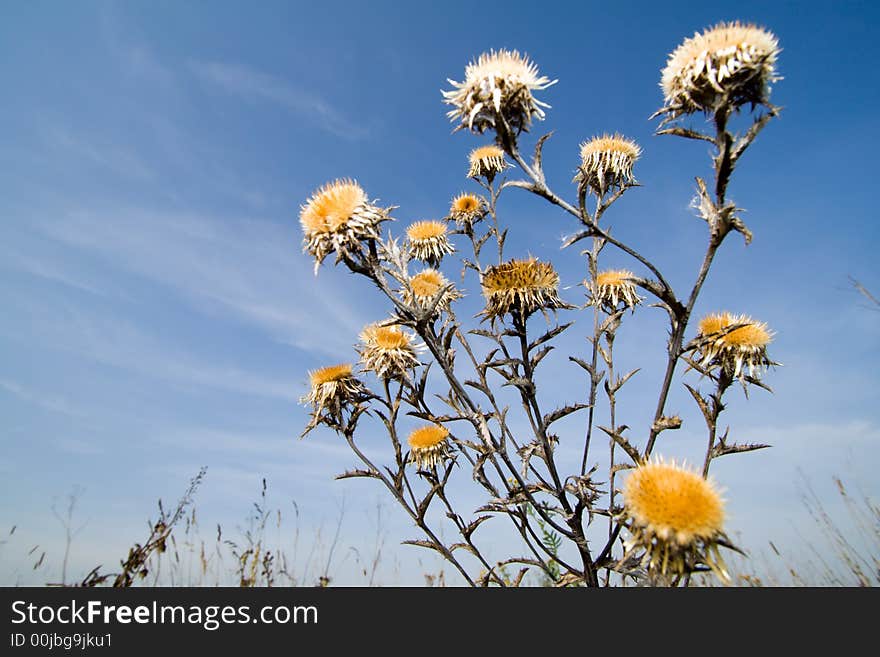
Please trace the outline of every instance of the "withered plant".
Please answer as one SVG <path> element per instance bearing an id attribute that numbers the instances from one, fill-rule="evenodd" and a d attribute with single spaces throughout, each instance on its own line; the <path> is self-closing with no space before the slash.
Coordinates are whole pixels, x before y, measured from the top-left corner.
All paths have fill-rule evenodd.
<path id="1" fill-rule="evenodd" d="M 614 203 L 638 185 L 635 175 L 643 147 L 619 134 L 604 134 L 583 142 L 571 187 L 557 192 L 545 175 L 541 157 L 550 133 L 537 139 L 530 159 L 523 155 L 524 137 L 549 106 L 537 97 L 557 81 L 541 75 L 533 62 L 515 51 L 491 51 L 479 56 L 443 96 L 456 129 L 495 139 L 470 151 L 468 176 L 478 187 L 453 198 L 446 218 L 412 223 L 402 236 L 381 235 L 396 208 L 379 206 L 354 179 L 338 179 L 319 188 L 300 209 L 305 251 L 315 259 L 315 272 L 327 257 L 369 281 L 386 297 L 389 306 L 360 335 L 358 363 L 335 364 L 310 372 L 310 388 L 302 399 L 312 410 L 304 435 L 323 425 L 345 440 L 361 464 L 338 478 L 363 477 L 380 481 L 423 534 L 408 543 L 438 552 L 471 585 L 516 586 L 537 579 L 555 585 L 686 584 L 694 572 L 709 572 L 727 581 L 722 549 L 737 550 L 724 531 L 724 503 L 708 472 L 714 459 L 767 446 L 734 442 L 718 423 L 730 388 L 766 387 L 761 378 L 773 363 L 766 352 L 773 334 L 763 322 L 727 311 L 706 316 L 691 330 L 693 310 L 722 242 L 736 232 L 749 244 L 753 236 L 727 192 L 735 169 L 760 132 L 780 111 L 768 101 L 779 49 L 775 36 L 757 25 L 719 24 L 684 41 L 670 56 L 661 78 L 665 104 L 651 119 L 660 119 L 657 133 L 701 142 L 711 148 L 712 180 L 697 177 L 693 208 L 708 228 L 705 249 L 692 286 L 682 295 L 644 252 L 614 237 L 608 223 Z M 498 200 L 524 192 L 542 198 L 572 219 L 573 232 L 563 247 L 585 246 L 585 304 L 579 307 L 561 297 L 559 276 L 550 261 L 530 255 L 508 258 Z M 619 328 L 635 313 L 663 312 L 668 320 L 666 355 L 652 422 L 640 428 L 627 426 L 618 393 L 639 370 L 622 371 L 614 360 Z M 666 407 L 677 370 L 689 374 L 686 385 L 705 421 L 707 435 L 697 471 L 660 457 L 662 433 L 682 427 L 682 419 Z M 586 312 L 588 353 L 569 356 L 576 379 L 566 389 L 583 391 L 580 400 L 548 401 L 535 376 L 559 336 Z M 463 250 L 461 278 L 475 280 L 484 298 L 483 308 L 469 326 L 455 312 L 462 296 L 447 262 Z M 480 540 L 489 521 L 509 523 L 522 545 L 498 558 L 499 546 Z M 486 501 L 475 510 L 456 503 L 461 487 L 470 484 L 482 487 Z M 599 265 L 608 248 L 631 260 L 630 269 L 604 269 Z M 584 429 L 562 431 L 556 423 L 578 412 Z M 577 443 L 577 461 L 559 458 L 559 445 Z M 600 431 L 608 440 L 601 470 L 595 455 Z M 383 451 L 375 448 L 377 428 L 388 437 Z M 734 132 L 730 120 L 738 116 L 746 127 Z M 456 536 L 446 540 L 450 521 Z"/>

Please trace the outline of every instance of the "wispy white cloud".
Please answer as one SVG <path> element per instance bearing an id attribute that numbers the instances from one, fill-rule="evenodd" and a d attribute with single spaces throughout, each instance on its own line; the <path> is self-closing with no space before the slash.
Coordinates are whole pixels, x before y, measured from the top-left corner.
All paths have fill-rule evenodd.
<path id="1" fill-rule="evenodd" d="M 14 251 L 3 244 L 0 248 L 0 266 L 9 270 L 21 272 L 31 276 L 95 295 L 104 297 L 112 295 L 124 298 L 123 292 L 115 290 L 111 292 L 106 286 L 79 272 L 65 263 L 57 260 L 50 260 L 46 254 L 35 255 Z"/>
<path id="2" fill-rule="evenodd" d="M 55 125 L 45 131 L 44 138 L 50 148 L 59 151 L 65 151 L 67 156 L 79 161 L 101 167 L 111 172 L 142 182 L 156 180 L 156 173 L 135 151 L 120 145 L 105 143 L 100 143 L 93 138 L 85 139 L 66 128 L 59 125 Z"/>
<path id="3" fill-rule="evenodd" d="M 244 369 L 233 362 L 225 363 L 197 356 L 171 341 L 154 336 L 130 321 L 69 304 L 50 304 L 22 295 L 18 298 L 7 298 L 23 322 L 3 328 L 3 334 L 42 348 L 57 349 L 144 376 L 161 379 L 178 385 L 234 392 L 273 399 L 295 401 L 302 391 L 302 383 L 295 374 L 283 379 L 252 370 Z M 14 381 L 7 381 L 7 391 L 58 411 L 76 412 L 50 396 L 25 389 Z M 107 417 L 107 411 L 101 411 L 101 417 Z"/>
<path id="4" fill-rule="evenodd" d="M 41 391 L 34 390 L 15 381 L 7 379 L 0 379 L 0 390 L 13 395 L 29 403 L 34 404 L 46 410 L 74 417 L 83 417 L 87 415 L 81 408 L 66 398 Z"/>
<path id="5" fill-rule="evenodd" d="M 316 123 L 329 132 L 338 136 L 353 140 L 363 139 L 368 136 L 369 131 L 351 121 L 341 112 L 315 93 L 295 87 L 283 79 L 237 64 L 207 61 L 189 61 L 189 68 L 196 77 L 221 88 L 228 93 L 240 96 L 247 99 L 258 99 L 278 104 Z"/>
<path id="6" fill-rule="evenodd" d="M 201 216 L 121 209 L 100 214 L 82 212 L 66 215 L 63 221 L 47 222 L 40 227 L 47 235 L 69 246 L 95 254 L 126 270 L 168 286 L 204 310 L 228 315 L 269 332 L 277 341 L 294 345 L 304 350 L 341 358 L 350 357 L 352 341 L 366 320 L 355 309 L 358 296 L 313 274 L 310 260 L 301 254 L 297 231 L 259 220 L 212 220 Z"/>

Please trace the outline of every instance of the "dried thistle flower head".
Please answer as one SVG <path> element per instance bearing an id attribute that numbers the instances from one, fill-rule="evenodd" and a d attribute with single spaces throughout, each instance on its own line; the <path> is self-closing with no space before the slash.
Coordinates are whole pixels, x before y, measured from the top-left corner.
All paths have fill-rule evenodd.
<path id="1" fill-rule="evenodd" d="M 398 326 L 379 323 L 367 325 L 361 332 L 361 344 L 358 349 L 361 356 L 361 362 L 365 370 L 372 371 L 381 379 L 389 379 L 408 378 L 408 371 L 419 365 L 417 353 L 423 345 L 416 344 L 413 336 Z"/>
<path id="2" fill-rule="evenodd" d="M 608 270 L 598 273 L 596 279 L 590 283 L 593 304 L 606 308 L 613 312 L 618 309 L 618 304 L 622 302 L 631 309 L 644 299 L 638 295 L 635 285 L 632 281 L 634 274 L 626 270 Z"/>
<path id="3" fill-rule="evenodd" d="M 486 305 L 481 314 L 493 319 L 516 310 L 523 318 L 540 309 L 554 309 L 571 307 L 558 297 L 559 276 L 550 263 L 542 262 L 533 257 L 528 259 L 520 260 L 514 259 L 502 264 L 488 268 L 482 277 L 481 283 Z"/>
<path id="4" fill-rule="evenodd" d="M 486 209 L 485 204 L 479 196 L 469 193 L 462 193 L 455 197 L 452 201 L 450 209 L 450 217 L 460 229 L 467 229 L 484 217 L 486 213 Z"/>
<path id="5" fill-rule="evenodd" d="M 438 424 L 431 424 L 413 430 L 408 437 L 408 443 L 411 449 L 411 459 L 418 468 L 425 469 L 432 468 L 442 461 L 447 454 L 449 430 Z"/>
<path id="6" fill-rule="evenodd" d="M 517 51 L 500 50 L 482 54 L 466 66 L 464 82 L 447 81 L 455 88 L 443 92 L 445 103 L 454 106 L 447 114 L 451 121 L 460 123 L 455 130 L 466 128 L 475 133 L 481 134 L 487 129 L 498 129 L 500 119 L 517 133 L 528 129 L 533 117 L 543 119 L 545 114 L 542 108 L 550 108 L 547 104 L 534 98 L 533 91 L 541 91 L 558 82 L 539 75 L 536 65 Z"/>
<path id="7" fill-rule="evenodd" d="M 445 254 L 454 253 L 454 246 L 450 243 L 447 233 L 447 225 L 440 221 L 419 221 L 410 225 L 406 230 L 408 248 L 411 256 L 435 266 L 439 264 Z"/>
<path id="8" fill-rule="evenodd" d="M 453 287 L 444 290 L 450 283 L 443 274 L 435 269 L 429 268 L 420 272 L 409 279 L 409 286 L 404 292 L 405 301 L 409 304 L 425 308 L 429 307 L 434 301 L 438 294 L 442 293 L 435 308 L 437 312 L 442 310 L 449 311 L 451 302 L 463 296 Z"/>
<path id="9" fill-rule="evenodd" d="M 628 526 L 631 536 L 625 543 L 625 550 L 629 552 L 644 550 L 642 564 L 649 572 L 663 576 L 687 574 L 700 564 L 708 565 L 723 581 L 729 579 L 718 549 L 718 542 L 727 540 L 723 532 L 724 504 L 720 494 L 713 483 L 683 467 L 657 459 L 643 464 L 630 472 L 623 489 L 624 506 L 623 518 L 630 521 Z"/>
<path id="10" fill-rule="evenodd" d="M 354 376 L 352 364 L 341 364 L 309 371 L 310 387 L 309 392 L 300 399 L 301 403 L 313 405 L 313 413 L 312 428 L 316 425 L 325 413 L 337 422 L 341 422 L 342 411 L 348 406 L 363 399 L 368 393 L 363 383 Z"/>
<path id="11" fill-rule="evenodd" d="M 499 147 L 492 145 L 486 145 L 472 150 L 469 156 L 469 167 L 468 177 L 475 178 L 485 177 L 491 182 L 494 176 L 510 166 L 504 159 L 504 151 Z"/>
<path id="12" fill-rule="evenodd" d="M 733 315 L 728 312 L 708 314 L 700 321 L 698 338 L 699 358 L 703 367 L 719 366 L 733 377 L 743 379 L 747 368 L 750 377 L 756 378 L 769 366 L 774 364 L 767 355 L 767 346 L 772 340 L 773 334 L 765 323 L 756 321 L 745 315 Z"/>
<path id="13" fill-rule="evenodd" d="M 670 56 L 662 74 L 661 84 L 666 106 L 663 111 L 674 117 L 699 111 L 711 113 L 725 103 L 730 103 L 733 109 L 745 104 L 767 104 L 771 83 L 776 81 L 775 64 L 780 51 L 776 37 L 770 32 L 754 25 L 733 22 L 719 24 L 684 41 Z"/>
<path id="14" fill-rule="evenodd" d="M 602 195 L 609 190 L 633 184 L 635 180 L 632 172 L 634 164 L 641 154 L 641 149 L 636 143 L 617 134 L 612 136 L 607 134 L 580 144 L 581 165 L 573 181 L 586 185 L 598 195 Z"/>
<path id="15" fill-rule="evenodd" d="M 337 263 L 343 256 L 360 249 L 360 241 L 366 239 L 379 239 L 379 223 L 389 219 L 388 210 L 379 208 L 369 203 L 366 193 L 355 181 L 347 179 L 339 179 L 325 185 L 312 194 L 305 205 L 301 206 L 300 219 L 304 234 L 304 249 L 316 258 L 315 272 L 328 254 L 337 251 Z"/>

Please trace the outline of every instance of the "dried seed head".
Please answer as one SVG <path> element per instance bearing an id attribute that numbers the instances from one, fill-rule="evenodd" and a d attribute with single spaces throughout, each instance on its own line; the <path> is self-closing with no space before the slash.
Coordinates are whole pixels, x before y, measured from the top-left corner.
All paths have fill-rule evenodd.
<path id="1" fill-rule="evenodd" d="M 405 301 L 409 304 L 425 308 L 430 306 L 438 294 L 451 283 L 436 269 L 426 269 L 409 279 L 409 288 L 404 291 Z M 436 306 L 436 311 L 449 310 L 451 302 L 463 296 L 453 288 L 445 289 Z"/>
<path id="2" fill-rule="evenodd" d="M 523 260 L 513 260 L 487 269 L 481 280 L 483 293 L 486 300 L 486 308 L 480 313 L 489 318 L 494 318 L 516 310 L 523 318 L 540 309 L 554 309 L 571 307 L 559 298 L 558 293 L 559 277 L 549 262 L 539 262 L 535 257 Z"/>
<path id="3" fill-rule="evenodd" d="M 484 203 L 480 197 L 470 193 L 462 193 L 455 197 L 452 202 L 450 210 L 450 218 L 455 221 L 456 225 L 460 228 L 468 228 L 483 218 L 486 213 L 486 208 Z"/>
<path id="4" fill-rule="evenodd" d="M 454 88 L 443 93 L 445 103 L 454 106 L 447 114 L 451 121 L 460 123 L 455 130 L 466 128 L 475 133 L 481 134 L 487 129 L 496 129 L 501 118 L 514 132 L 527 131 L 533 118 L 543 119 L 545 115 L 543 109 L 550 106 L 534 98 L 533 91 L 544 90 L 557 81 L 539 75 L 537 67 L 525 56 L 516 51 L 502 50 L 482 54 L 466 66 L 464 82 L 448 81 Z"/>
<path id="5" fill-rule="evenodd" d="M 599 196 L 614 188 L 621 188 L 635 182 L 632 172 L 634 164 L 641 154 L 641 149 L 635 142 L 616 134 L 612 136 L 607 134 L 580 144 L 581 166 L 573 181 L 586 185 Z"/>
<path id="6" fill-rule="evenodd" d="M 703 367 L 720 367 L 733 377 L 743 379 L 747 368 L 749 376 L 757 379 L 768 366 L 775 364 L 767 356 L 767 347 L 772 340 L 773 334 L 765 323 L 756 321 L 745 315 L 733 315 L 727 312 L 706 315 L 700 322 L 698 339 L 699 359 Z"/>
<path id="7" fill-rule="evenodd" d="M 499 147 L 492 145 L 486 145 L 472 150 L 469 156 L 469 169 L 468 176 L 474 178 L 485 177 L 491 181 L 497 173 L 499 173 L 510 166 L 504 159 L 504 151 Z"/>
<path id="8" fill-rule="evenodd" d="M 715 485 L 698 474 L 673 463 L 666 463 L 659 459 L 643 464 L 630 472 L 623 489 L 624 506 L 623 517 L 631 522 L 628 527 L 632 537 L 625 544 L 626 551 L 644 550 L 643 563 L 648 569 L 664 576 L 671 574 L 681 575 L 692 571 L 697 564 L 706 564 L 724 580 L 728 577 L 718 551 L 718 540 L 727 540 L 723 533 L 724 503 Z"/>
<path id="9" fill-rule="evenodd" d="M 300 399 L 301 403 L 313 405 L 313 417 L 318 418 L 326 413 L 336 420 L 340 422 L 342 410 L 347 406 L 360 400 L 368 393 L 363 384 L 353 375 L 352 364 L 340 364 L 315 370 L 309 372 L 310 386 L 309 392 Z"/>
<path id="10" fill-rule="evenodd" d="M 590 284 L 590 291 L 592 295 L 592 303 L 605 308 L 612 312 L 618 309 L 618 304 L 622 302 L 631 309 L 644 299 L 638 295 L 635 285 L 632 281 L 634 274 L 626 270 L 607 270 L 597 274 L 596 280 Z"/>
<path id="11" fill-rule="evenodd" d="M 769 95 L 771 82 L 776 81 L 775 64 L 780 51 L 776 37 L 770 32 L 754 25 L 733 22 L 719 24 L 684 41 L 670 56 L 662 74 L 661 85 L 665 98 L 665 111 L 674 117 L 699 111 L 711 113 L 724 103 L 729 103 L 735 108 L 745 104 L 766 104 Z"/>
<path id="12" fill-rule="evenodd" d="M 412 257 L 437 266 L 445 254 L 454 253 L 454 248 L 448 239 L 446 223 L 439 221 L 420 221 L 412 224 L 407 228 L 407 243 L 409 251 Z"/>
<path id="13" fill-rule="evenodd" d="M 449 430 L 438 424 L 431 424 L 415 429 L 409 434 L 408 443 L 411 449 L 411 459 L 418 468 L 425 469 L 431 468 L 442 462 L 443 458 L 447 455 Z"/>
<path id="14" fill-rule="evenodd" d="M 300 220 L 304 235 L 304 249 L 316 258 L 315 271 L 329 253 L 336 251 L 338 256 L 337 262 L 345 255 L 360 249 L 360 241 L 366 239 L 379 239 L 379 223 L 389 219 L 388 211 L 371 205 L 363 189 L 354 180 L 340 179 L 327 184 L 312 194 L 300 211 Z"/>
<path id="15" fill-rule="evenodd" d="M 416 344 L 412 335 L 397 326 L 374 323 L 364 328 L 360 334 L 361 344 L 358 349 L 361 356 L 361 362 L 365 370 L 374 371 L 379 378 L 386 379 L 407 378 L 409 370 L 419 365 L 417 353 L 423 346 Z"/>

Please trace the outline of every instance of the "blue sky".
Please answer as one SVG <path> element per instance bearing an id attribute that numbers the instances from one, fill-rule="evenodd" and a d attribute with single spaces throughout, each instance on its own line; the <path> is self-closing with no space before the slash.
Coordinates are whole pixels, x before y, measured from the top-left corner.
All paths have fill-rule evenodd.
<path id="1" fill-rule="evenodd" d="M 340 583 L 361 583 L 352 546 L 364 555 L 379 534 L 387 541 L 382 582 L 417 585 L 437 561 L 396 543 L 419 535 L 370 481 L 333 482 L 333 476 L 355 463 L 333 435 L 319 431 L 298 442 L 307 414 L 299 404 L 309 368 L 349 359 L 358 330 L 388 312 L 376 293 L 328 263 L 316 278 L 301 248 L 298 207 L 317 186 L 337 177 L 354 177 L 402 221 L 442 217 L 453 194 L 474 188 L 465 178 L 467 152 L 487 140 L 451 131 L 440 95 L 480 51 L 503 47 L 524 50 L 556 84 L 540 96 L 554 107 L 525 141 L 554 129 L 544 164 L 553 187 L 568 195 L 581 140 L 618 130 L 644 147 L 635 173 L 641 184 L 610 212 L 615 234 L 650 256 L 679 290 L 692 283 L 702 254 L 705 228 L 689 209 L 694 175 L 710 175 L 702 144 L 652 135 L 655 124 L 646 120 L 660 105 L 659 74 L 668 53 L 686 37 L 721 20 L 743 19 L 771 28 L 783 47 L 772 101 L 785 108 L 743 159 L 729 190 L 756 236 L 748 248 L 735 235 L 723 245 L 696 313 L 725 308 L 763 319 L 778 333 L 770 354 L 784 365 L 766 377 L 776 394 L 731 392 L 727 420 L 740 440 L 773 443 L 774 449 L 720 460 L 712 467 L 729 500 L 730 526 L 755 551 L 771 540 L 797 554 L 814 529 L 798 497 L 802 480 L 828 492 L 836 474 L 877 498 L 879 316 L 848 284 L 850 274 L 878 293 L 878 230 L 873 175 L 878 127 L 876 8 L 868 3 L 688 3 L 561 3 L 544 6 L 510 1 L 500 13 L 463 3 L 387 3 L 28 2 L 4 4 L 0 26 L 3 146 L 0 150 L 0 480 L 3 491 L 0 533 L 18 527 L 0 551 L 2 583 L 43 582 L 58 577 L 64 534 L 50 508 L 76 486 L 83 487 L 76 518 L 87 525 L 73 545 L 71 573 L 114 562 L 142 535 L 157 498 L 173 501 L 202 464 L 209 468 L 196 504 L 206 526 L 242 524 L 267 477 L 272 503 L 287 510 L 295 499 L 304 527 L 328 533 L 345 507 L 337 564 Z M 560 212 L 513 189 L 499 207 L 511 234 L 508 255 L 550 258 L 560 272 L 566 300 L 582 303 L 583 264 L 574 250 L 559 251 L 560 239 L 574 228 Z M 620 356 L 631 367 L 644 366 L 622 400 L 627 425 L 644 428 L 659 384 L 665 336 L 660 311 L 645 311 L 622 330 Z M 700 421 L 681 389 L 679 374 L 670 406 L 687 418 L 684 430 L 663 436 L 662 453 L 697 460 L 704 447 Z M 586 354 L 585 330 L 566 334 L 556 359 L 547 359 L 545 396 L 550 401 L 585 384 L 561 352 Z M 48 550 L 46 569 L 33 573 L 27 551 L 36 543 Z M 464 507 L 480 503 L 464 475 L 460 480 Z M 476 281 L 469 280 L 464 308 L 478 309 Z M 490 549 L 503 551 L 503 533 L 489 533 Z M 631 264 L 609 251 L 608 266 Z M 368 448 L 382 456 L 378 437 Z M 373 516 L 383 503 L 381 528 Z"/>

